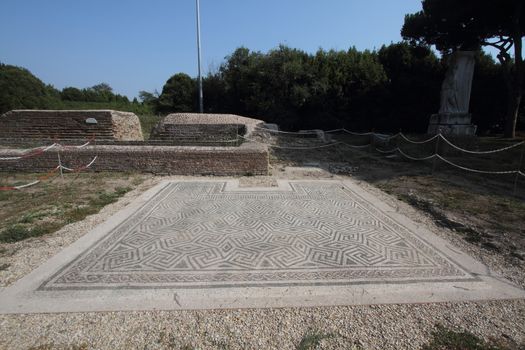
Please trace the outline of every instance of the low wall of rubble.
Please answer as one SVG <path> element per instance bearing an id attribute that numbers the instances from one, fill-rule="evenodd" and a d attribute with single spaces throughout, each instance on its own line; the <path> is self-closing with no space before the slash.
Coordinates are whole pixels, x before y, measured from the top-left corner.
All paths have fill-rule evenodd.
<path id="1" fill-rule="evenodd" d="M 192 147 L 174 146 L 133 146 L 105 145 L 89 146 L 81 148 L 53 148 L 41 154 L 16 160 L 0 160 L 0 171 L 48 172 L 58 165 L 58 153 L 59 151 L 62 165 L 71 168 L 78 168 L 89 164 L 96 155 L 96 160 L 90 168 L 95 171 L 133 171 L 160 174 L 189 175 L 217 175 L 221 176 L 240 175 L 267 175 L 269 163 L 267 148 L 258 144 L 246 143 L 238 147 L 208 147 L 196 146 Z M 29 150 L 11 149 L 0 149 L 0 158 L 23 156 L 33 152 Z"/>

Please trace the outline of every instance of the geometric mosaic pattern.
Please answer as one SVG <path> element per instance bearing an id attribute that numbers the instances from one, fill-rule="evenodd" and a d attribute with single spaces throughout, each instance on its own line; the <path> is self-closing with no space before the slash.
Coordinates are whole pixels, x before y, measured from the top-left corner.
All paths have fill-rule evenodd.
<path id="1" fill-rule="evenodd" d="M 107 235 L 41 285 L 40 290 L 116 288 L 198 288 L 207 287 L 374 283 L 419 281 L 468 280 L 473 277 L 435 248 L 356 194 L 338 183 L 291 183 L 292 191 L 287 192 L 271 191 L 225 191 L 225 183 L 213 182 L 174 182 L 167 185 L 142 207 Z"/>

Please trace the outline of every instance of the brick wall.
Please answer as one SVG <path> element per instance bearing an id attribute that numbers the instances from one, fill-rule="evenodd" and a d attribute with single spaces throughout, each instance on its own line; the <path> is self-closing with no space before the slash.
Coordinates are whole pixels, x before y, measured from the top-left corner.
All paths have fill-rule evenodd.
<path id="1" fill-rule="evenodd" d="M 62 139 L 84 139 L 91 138 L 94 134 L 97 139 L 120 140 L 143 140 L 140 122 L 137 116 L 132 113 L 106 110 L 14 110 L 0 116 L 0 138 L 39 139 L 55 138 Z M 88 118 L 94 118 L 98 123 L 94 124 L 85 123 Z"/>
<path id="2" fill-rule="evenodd" d="M 72 168 L 86 165 L 97 155 L 97 160 L 91 168 L 95 171 L 134 171 L 161 174 L 194 175 L 268 175 L 268 152 L 265 147 L 250 143 L 246 143 L 238 147 L 191 147 L 169 146 L 120 146 L 112 145 L 90 146 L 79 149 L 61 149 L 60 154 L 63 165 Z M 31 158 L 27 158 L 16 161 L 0 161 L 0 171 L 17 171 L 46 172 L 58 165 L 57 152 L 55 149 Z M 0 149 L 0 157 L 8 157 L 21 155 L 26 152 L 20 150 Z"/>
<path id="3" fill-rule="evenodd" d="M 152 132 L 150 139 L 153 140 L 169 140 L 179 142 L 203 142 L 218 143 L 228 141 L 235 140 L 239 137 L 236 135 L 244 135 L 246 132 L 246 126 L 242 124 L 164 124 L 160 123 Z"/>

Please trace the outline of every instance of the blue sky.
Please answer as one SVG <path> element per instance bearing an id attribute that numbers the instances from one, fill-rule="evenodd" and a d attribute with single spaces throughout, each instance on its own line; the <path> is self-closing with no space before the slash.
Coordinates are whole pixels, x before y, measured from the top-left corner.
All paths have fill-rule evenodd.
<path id="1" fill-rule="evenodd" d="M 67 86 L 88 87 L 101 82 L 108 82 L 116 92 L 135 98 L 140 90 L 161 90 L 166 80 L 174 73 L 185 72 L 192 76 L 197 76 L 195 0 L 2 0 L 0 15 L 0 62 L 27 68 L 44 81 L 60 89 Z M 267 51 L 282 43 L 311 53 L 320 48 L 345 50 L 354 45 L 360 50 L 378 48 L 382 45 L 401 40 L 400 31 L 405 14 L 419 11 L 421 0 L 201 0 L 201 8 L 203 59 L 204 73 L 218 66 L 236 47 L 243 46 L 256 51 Z"/>

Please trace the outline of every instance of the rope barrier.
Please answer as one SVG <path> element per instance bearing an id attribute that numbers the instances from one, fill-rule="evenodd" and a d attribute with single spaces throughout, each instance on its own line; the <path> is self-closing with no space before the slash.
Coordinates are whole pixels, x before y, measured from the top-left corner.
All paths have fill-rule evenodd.
<path id="1" fill-rule="evenodd" d="M 0 161 L 4 161 L 17 160 L 24 159 L 36 156 L 48 151 L 53 148 L 57 146 L 57 145 L 58 144 L 54 143 L 53 144 L 45 147 L 40 147 L 32 149 L 28 152 L 20 156 L 8 157 L 0 157 Z"/>
<path id="2" fill-rule="evenodd" d="M 398 150 L 397 148 L 392 150 L 388 150 L 386 151 L 378 149 L 380 148 L 375 148 L 376 151 L 380 153 L 387 154 L 389 154 L 397 152 Z"/>
<path id="3" fill-rule="evenodd" d="M 90 167 L 94 164 L 98 157 L 99 156 L 95 156 L 87 165 L 76 168 L 71 168 L 61 165 L 59 165 L 59 167 L 66 171 L 75 172 L 86 169 Z"/>
<path id="4" fill-rule="evenodd" d="M 487 171 L 474 169 L 461 166 L 454 163 L 446 159 L 441 156 L 436 154 L 435 156 L 441 160 L 453 166 L 463 170 L 476 173 L 489 174 L 524 174 L 520 172 L 522 171 L 517 170 L 509 171 Z"/>
<path id="5" fill-rule="evenodd" d="M 379 139 L 383 141 L 388 141 L 397 137 L 402 133 L 396 133 L 398 134 L 391 135 L 391 136 L 379 134 L 373 134 L 374 137 Z"/>
<path id="6" fill-rule="evenodd" d="M 370 146 L 370 144 L 362 145 L 353 145 L 343 142 L 340 141 L 328 144 L 320 145 L 319 146 L 303 147 L 283 146 L 273 145 L 255 140 L 247 138 L 241 135 L 237 135 L 247 141 L 249 141 L 257 143 L 266 145 L 273 148 L 283 149 L 302 150 L 316 149 L 321 148 L 325 148 L 333 146 L 340 144 L 353 148 L 365 148 Z"/>
<path id="7" fill-rule="evenodd" d="M 434 154 L 430 156 L 421 158 L 417 158 L 410 156 L 405 153 L 399 148 L 397 148 L 397 150 L 400 154 L 409 159 L 412 160 L 416 161 L 420 161 L 432 159 L 437 156 Z"/>
<path id="8" fill-rule="evenodd" d="M 349 147 L 354 148 L 360 149 L 361 148 L 366 148 L 370 146 L 372 144 L 360 145 L 351 145 L 347 143 L 343 142 L 340 142 L 343 144 Z"/>
<path id="9" fill-rule="evenodd" d="M 451 142 L 446 138 L 443 135 L 439 134 L 444 141 L 452 147 L 458 150 L 466 153 L 475 154 L 489 154 L 496 153 L 511 149 L 518 146 L 525 144 L 525 141 L 520 142 L 503 148 L 485 151 L 473 151 L 465 149 L 462 148 L 456 145 Z"/>
<path id="10" fill-rule="evenodd" d="M 416 158 L 409 155 L 404 152 L 399 148 L 393 151 L 397 151 L 403 156 L 408 159 L 416 161 L 422 161 L 437 158 L 446 163 L 457 168 L 467 171 L 476 173 L 485 174 L 501 175 L 504 174 L 517 174 L 525 177 L 525 173 L 518 170 L 496 171 L 480 170 L 462 166 L 455 163 L 445 158 L 438 154 L 434 154 L 428 157 Z"/>
<path id="11" fill-rule="evenodd" d="M 300 135 L 315 135 L 321 132 L 326 133 L 330 133 L 342 131 L 349 134 L 359 136 L 364 136 L 373 135 L 373 137 L 377 138 L 384 141 L 393 139 L 400 136 L 406 141 L 410 143 L 417 144 L 424 144 L 430 142 L 439 137 L 452 147 L 458 150 L 466 153 L 475 154 L 489 154 L 496 153 L 508 150 L 519 146 L 525 144 L 525 141 L 520 142 L 503 148 L 485 151 L 473 151 L 462 148 L 456 145 L 449 140 L 442 134 L 437 134 L 425 140 L 419 141 L 413 140 L 409 138 L 401 132 L 390 136 L 382 134 L 374 133 L 375 132 L 359 133 L 350 131 L 344 128 L 335 129 L 331 130 L 321 130 L 317 131 L 311 130 L 307 130 L 300 132 L 295 132 L 275 130 L 258 127 L 256 129 L 272 133 L 276 133 Z"/>
<path id="12" fill-rule="evenodd" d="M 60 169 L 72 172 L 79 172 L 86 169 L 90 168 L 94 164 L 98 157 L 99 156 L 95 156 L 87 165 L 76 168 L 71 168 L 61 165 L 59 165 L 47 173 L 47 174 L 40 177 L 36 180 L 32 182 L 23 185 L 15 186 L 4 186 L 0 187 L 0 191 L 14 190 L 18 190 L 32 186 L 37 184 L 43 181 L 48 179 L 53 173 Z"/>
<path id="13" fill-rule="evenodd" d="M 476 173 L 489 174 L 516 174 L 525 176 L 525 174 L 518 170 L 506 171 L 489 171 L 474 169 L 462 166 L 450 161 L 436 153 L 426 157 L 414 157 L 406 153 L 398 147 L 394 149 L 383 151 L 376 147 L 375 150 L 383 154 L 390 154 L 386 157 L 391 157 L 397 152 L 407 159 L 415 161 L 423 161 L 437 158 L 448 164 L 463 170 Z M 370 146 L 370 144 L 364 145 L 353 145 L 343 142 L 335 142 L 330 144 L 308 147 L 293 147 L 273 145 L 247 138 L 240 135 L 238 136 L 248 141 L 266 145 L 273 148 L 299 150 L 314 149 L 330 147 L 340 144 L 353 148 L 365 148 Z M 422 144 L 427 143 L 439 137 L 443 138 L 448 144 L 454 145 L 440 134 L 438 134 L 424 141 L 414 141 L 409 139 L 401 133 L 397 134 L 386 138 L 390 139 L 399 135 L 407 141 L 414 144 Z M 509 149 L 525 143 L 525 141 L 517 144 L 497 150 L 490 151 L 490 153 L 494 153 Z M 486 151 L 482 153 L 489 153 L 489 151 Z"/>
<path id="14" fill-rule="evenodd" d="M 0 157 L 0 161 L 5 161 L 18 160 L 30 158 L 44 153 L 56 147 L 67 149 L 71 149 L 74 148 L 79 149 L 83 148 L 87 146 L 93 142 L 94 138 L 92 138 L 85 143 L 77 146 L 73 145 L 64 145 L 57 142 L 45 147 L 43 146 L 31 149 L 26 153 L 20 156 L 6 157 Z"/>
<path id="15" fill-rule="evenodd" d="M 258 127 L 255 127 L 255 129 L 266 132 L 284 134 L 303 135 L 317 135 L 319 131 L 307 130 L 306 130 L 302 132 L 296 132 L 286 131 L 276 130 Z M 335 130 L 323 131 L 321 130 L 322 132 L 327 133 L 339 131 L 341 131 L 344 129 L 333 129 Z"/>
<path id="16" fill-rule="evenodd" d="M 321 132 L 326 134 L 338 132 L 344 132 L 352 135 L 361 136 L 365 136 L 375 134 L 371 132 L 363 133 L 359 133 L 350 131 L 344 128 L 335 129 L 329 130 L 307 130 L 299 132 L 283 131 L 279 130 L 267 129 L 268 128 L 255 127 L 255 129 L 267 132 L 274 133 L 288 134 L 299 135 L 316 135 Z"/>
<path id="17" fill-rule="evenodd" d="M 241 138 L 247 141 L 254 142 L 259 144 L 263 144 L 273 148 L 284 149 L 302 150 L 322 148 L 331 147 L 338 144 L 344 144 L 341 142 L 336 142 L 329 144 L 322 145 L 309 147 L 293 147 L 283 146 L 273 145 L 262 142 L 252 139 L 247 138 L 241 135 L 237 135 Z"/>
<path id="18" fill-rule="evenodd" d="M 353 132 L 343 128 L 342 130 L 346 133 L 357 136 L 364 136 L 375 135 L 375 133 L 371 132 L 361 133 Z"/>
<path id="19" fill-rule="evenodd" d="M 402 133 L 397 134 L 402 137 L 405 140 L 410 143 L 417 144 L 424 144 L 434 140 L 435 139 L 441 136 L 441 134 L 437 134 L 430 138 L 426 140 L 420 141 L 415 141 L 408 138 Z"/>
<path id="20" fill-rule="evenodd" d="M 32 186 L 37 184 L 43 181 L 48 179 L 51 175 L 59 169 L 59 165 L 50 171 L 46 174 L 37 178 L 39 179 L 23 185 L 15 186 L 4 186 L 0 187 L 0 191 L 17 190 L 18 190 Z"/>

